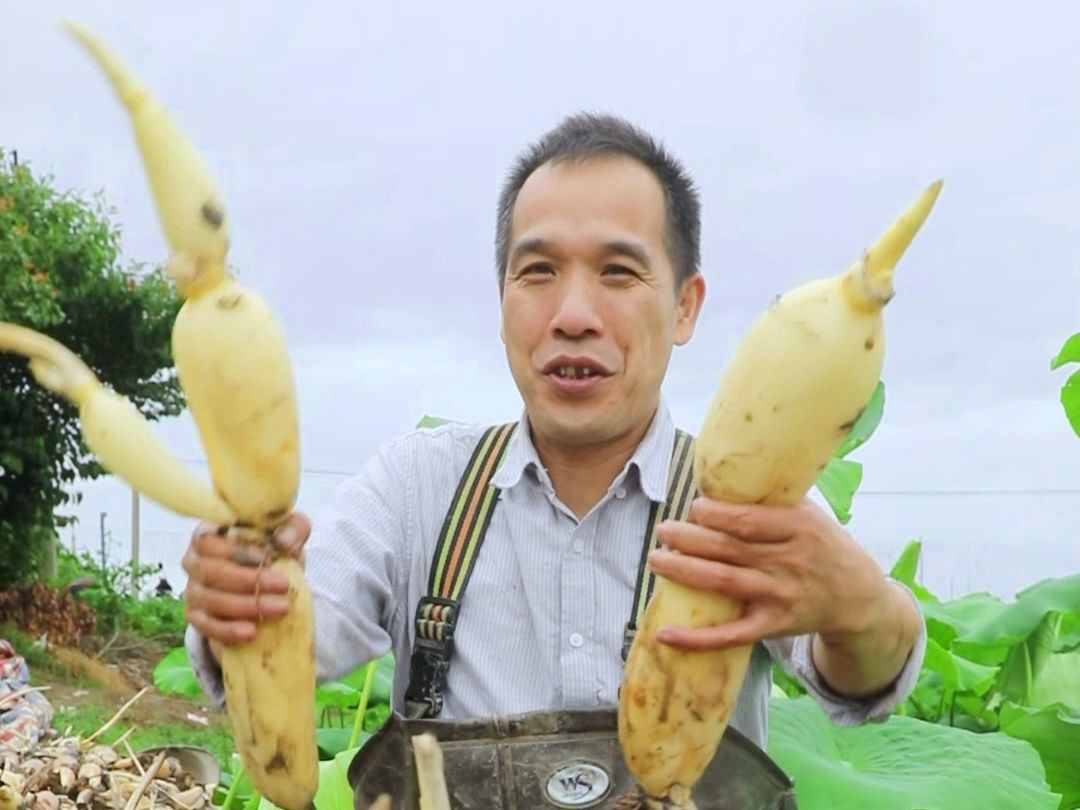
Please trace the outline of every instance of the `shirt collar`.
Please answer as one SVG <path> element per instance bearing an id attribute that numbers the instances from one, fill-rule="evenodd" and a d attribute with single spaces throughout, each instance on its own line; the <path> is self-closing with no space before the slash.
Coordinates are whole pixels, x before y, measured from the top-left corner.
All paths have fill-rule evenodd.
<path id="1" fill-rule="evenodd" d="M 667 481 L 675 435 L 675 426 L 665 401 L 662 398 L 649 428 L 613 485 L 617 485 L 625 480 L 632 470 L 636 470 L 642 491 L 651 501 L 664 502 L 667 497 Z M 516 429 L 507 446 L 502 463 L 492 478 L 492 484 L 500 489 L 508 489 L 517 485 L 527 470 L 532 470 L 546 488 L 551 488 L 551 483 L 531 439 L 527 411 L 523 408 Z"/>
<path id="2" fill-rule="evenodd" d="M 499 489 L 508 489 L 513 487 L 519 482 L 526 470 L 532 469 L 540 479 L 550 485 L 545 469 L 531 440 L 527 411 L 523 408 L 518 421 L 517 426 L 507 445 L 502 462 L 492 477 L 491 483 Z"/>
<path id="3" fill-rule="evenodd" d="M 637 468 L 642 489 L 650 500 L 661 502 L 667 500 L 667 482 L 676 433 L 675 426 L 665 401 L 661 399 L 656 413 L 649 428 L 628 463 L 628 467 L 634 466 Z"/>

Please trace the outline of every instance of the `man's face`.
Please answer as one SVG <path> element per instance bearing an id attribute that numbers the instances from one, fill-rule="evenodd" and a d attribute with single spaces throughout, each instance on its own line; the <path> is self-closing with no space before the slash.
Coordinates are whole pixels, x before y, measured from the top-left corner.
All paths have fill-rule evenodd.
<path id="1" fill-rule="evenodd" d="M 517 197 L 511 224 L 509 257 L 502 294 L 502 336 L 513 376 L 526 403 L 532 427 L 542 441 L 564 445 L 599 444 L 644 431 L 658 404 L 660 387 L 673 347 L 690 339 L 705 288 L 699 275 L 675 289 L 673 269 L 665 246 L 666 209 L 663 189 L 651 171 L 633 159 L 597 158 L 588 161 L 543 165 L 528 178 Z"/>

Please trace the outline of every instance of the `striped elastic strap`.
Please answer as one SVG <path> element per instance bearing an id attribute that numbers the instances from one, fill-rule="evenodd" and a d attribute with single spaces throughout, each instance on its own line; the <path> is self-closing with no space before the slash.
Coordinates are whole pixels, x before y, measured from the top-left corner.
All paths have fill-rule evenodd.
<path id="1" fill-rule="evenodd" d="M 658 546 L 657 527 L 662 521 L 669 519 L 685 520 L 696 491 L 693 466 L 694 437 L 684 431 L 677 429 L 669 471 L 667 500 L 663 503 L 653 502 L 648 521 L 639 564 L 638 577 L 630 620 L 625 629 L 622 656 L 625 661 L 654 587 L 655 576 L 650 570 L 647 561 L 649 553 Z"/>
<path id="2" fill-rule="evenodd" d="M 451 508 L 448 512 L 434 553 L 428 588 L 429 598 L 421 603 L 416 619 L 418 636 L 442 641 L 447 625 L 452 627 L 456 619 L 457 605 L 473 569 L 477 554 L 498 498 L 498 489 L 489 484 L 501 461 L 517 422 L 512 422 L 488 428 L 473 453 L 466 471 L 459 482 Z"/>

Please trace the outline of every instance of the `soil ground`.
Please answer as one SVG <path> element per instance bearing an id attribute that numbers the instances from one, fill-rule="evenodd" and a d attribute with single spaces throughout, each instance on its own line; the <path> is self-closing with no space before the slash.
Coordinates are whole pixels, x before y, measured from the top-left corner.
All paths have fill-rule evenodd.
<path id="1" fill-rule="evenodd" d="M 80 648 L 54 647 L 27 656 L 32 686 L 49 687 L 42 693 L 52 705 L 56 716 L 53 725 L 62 734 L 71 721 L 95 724 L 104 723 L 146 686 L 146 691 L 126 710 L 117 725 L 121 728 L 134 727 L 154 735 L 155 728 L 166 743 L 174 736 L 177 742 L 198 743 L 201 736 L 206 736 L 207 747 L 220 752 L 222 735 L 228 735 L 229 725 L 226 713 L 208 700 L 163 694 L 153 685 L 152 672 L 170 646 L 134 638 L 117 637 L 110 639 L 92 637 L 83 639 Z M 87 729 L 75 730 L 85 734 Z"/>

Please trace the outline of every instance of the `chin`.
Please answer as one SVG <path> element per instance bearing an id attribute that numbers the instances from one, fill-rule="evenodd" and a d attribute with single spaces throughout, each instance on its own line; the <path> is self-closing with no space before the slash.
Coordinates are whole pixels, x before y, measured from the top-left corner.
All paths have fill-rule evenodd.
<path id="1" fill-rule="evenodd" d="M 611 432 L 610 417 L 602 410 L 579 408 L 566 408 L 553 415 L 549 412 L 542 422 L 543 431 L 547 438 L 569 445 L 588 444 L 608 439 Z"/>

